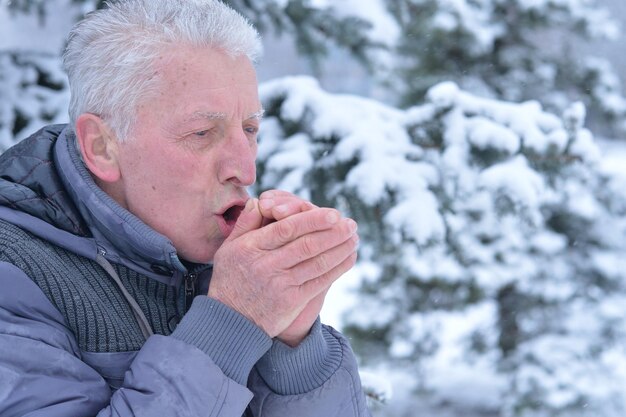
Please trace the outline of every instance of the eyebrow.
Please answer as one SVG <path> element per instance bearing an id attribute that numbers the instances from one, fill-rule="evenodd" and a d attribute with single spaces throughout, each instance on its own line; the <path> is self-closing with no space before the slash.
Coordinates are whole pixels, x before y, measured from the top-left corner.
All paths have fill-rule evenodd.
<path id="1" fill-rule="evenodd" d="M 265 113 L 265 109 L 263 108 L 260 109 L 260 110 L 252 114 L 245 120 L 256 119 L 260 121 L 263 117 Z"/>
<path id="2" fill-rule="evenodd" d="M 197 111 L 193 113 L 189 117 L 185 119 L 185 122 L 193 121 L 198 120 L 211 120 L 222 119 L 222 120 L 227 118 L 227 114 L 222 112 L 213 112 Z M 261 120 L 266 110 L 262 108 L 261 109 L 249 115 L 245 120 L 249 120 L 254 119 Z"/>
<path id="3" fill-rule="evenodd" d="M 187 118 L 185 118 L 185 122 L 191 121 L 208 119 L 209 120 L 220 119 L 224 119 L 227 117 L 225 113 L 217 112 L 211 112 L 197 111 L 193 113 Z"/>

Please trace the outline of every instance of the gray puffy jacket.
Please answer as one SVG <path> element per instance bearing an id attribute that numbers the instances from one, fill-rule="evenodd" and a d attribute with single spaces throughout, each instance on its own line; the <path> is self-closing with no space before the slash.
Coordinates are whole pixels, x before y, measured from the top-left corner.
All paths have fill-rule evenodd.
<path id="1" fill-rule="evenodd" d="M 217 416 L 223 417 L 256 416 L 369 416 L 359 378 L 355 358 L 344 336 L 318 321 L 301 345 L 294 349 L 271 339 L 254 324 L 222 304 L 205 296 L 210 280 L 210 266 L 181 263 L 170 241 L 124 210 L 96 186 L 80 159 L 63 124 L 43 129 L 0 155 L 0 416 Z"/>

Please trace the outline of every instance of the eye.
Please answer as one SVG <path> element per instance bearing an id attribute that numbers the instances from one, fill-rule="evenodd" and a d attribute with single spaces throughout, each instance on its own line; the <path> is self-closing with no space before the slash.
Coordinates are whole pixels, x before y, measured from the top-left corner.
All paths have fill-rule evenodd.
<path id="1" fill-rule="evenodd" d="M 259 123 L 255 120 L 247 120 L 249 121 L 245 121 L 242 125 L 244 132 L 249 136 L 256 137 L 259 131 Z"/>
<path id="2" fill-rule="evenodd" d="M 252 135 L 256 135 L 257 134 L 259 129 L 255 126 L 250 126 L 252 127 L 245 127 L 244 130 L 248 133 Z"/>
<path id="3" fill-rule="evenodd" d="M 195 132 L 194 135 L 196 136 L 203 137 L 208 135 L 210 131 L 208 130 L 200 130 L 202 131 Z"/>

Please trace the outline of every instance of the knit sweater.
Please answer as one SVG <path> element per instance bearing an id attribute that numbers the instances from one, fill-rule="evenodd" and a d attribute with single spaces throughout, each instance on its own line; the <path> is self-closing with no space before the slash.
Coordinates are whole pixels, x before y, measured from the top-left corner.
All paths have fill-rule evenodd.
<path id="1" fill-rule="evenodd" d="M 307 338 L 295 349 L 271 339 L 258 326 L 227 306 L 206 296 L 211 272 L 210 265 L 190 265 L 180 260 L 172 243 L 116 203 L 96 185 L 80 159 L 71 134 L 62 126 L 49 126 L 0 155 L 0 382 L 0 416 L 42 415 L 47 417 L 76 416 L 112 416 L 167 415 L 240 417 L 248 405 L 251 415 L 273 417 L 286 415 L 317 416 L 368 416 L 354 358 L 346 339 L 335 330 L 316 322 Z"/>
<path id="2" fill-rule="evenodd" d="M 117 285 L 98 263 L 43 240 L 7 222 L 0 221 L 0 260 L 13 264 L 22 270 L 40 287 L 45 295 L 61 313 L 75 337 L 81 350 L 91 352 L 118 352 L 139 350 L 145 341 L 131 308 Z M 124 286 L 137 302 L 149 322 L 154 334 L 170 335 L 182 317 L 184 306 L 184 294 L 178 297 L 173 287 L 149 278 L 119 264 L 113 265 Z"/>

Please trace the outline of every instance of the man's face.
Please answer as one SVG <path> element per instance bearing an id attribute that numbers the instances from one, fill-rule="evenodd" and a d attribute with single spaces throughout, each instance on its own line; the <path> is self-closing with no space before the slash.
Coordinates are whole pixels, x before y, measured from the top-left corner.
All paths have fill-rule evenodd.
<path id="1" fill-rule="evenodd" d="M 212 261 L 214 254 L 232 230 L 242 207 L 248 198 L 246 187 L 254 183 L 256 176 L 255 161 L 257 149 L 256 139 L 261 113 L 255 73 L 252 65 L 246 57 L 231 58 L 219 50 L 190 48 L 172 49 L 157 62 L 155 70 L 162 81 L 157 97 L 143 103 L 138 110 L 135 127 L 129 139 L 121 144 L 119 159 L 121 174 L 119 199 L 122 205 L 154 229 L 170 239 L 183 259 L 203 263 Z"/>

